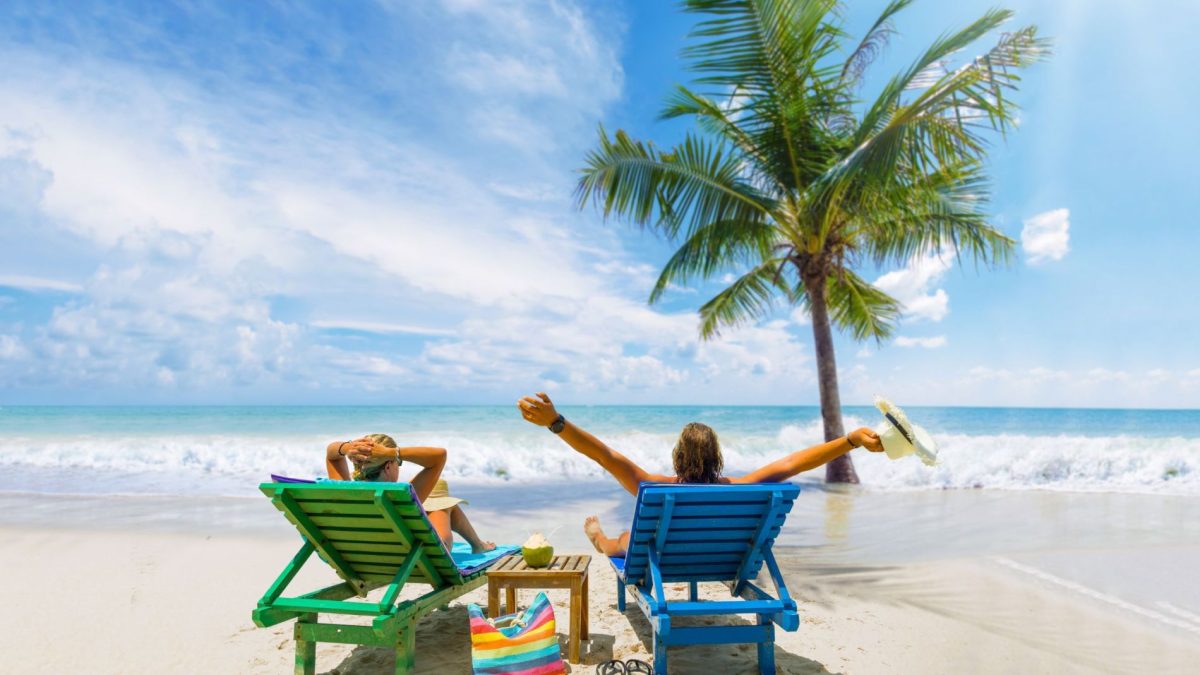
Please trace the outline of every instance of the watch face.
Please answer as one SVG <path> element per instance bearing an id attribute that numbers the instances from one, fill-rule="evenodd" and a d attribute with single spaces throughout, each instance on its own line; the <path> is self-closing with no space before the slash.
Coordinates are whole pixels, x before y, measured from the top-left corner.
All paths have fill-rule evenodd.
<path id="1" fill-rule="evenodd" d="M 560 415 L 548 428 L 554 433 L 560 433 L 563 429 L 565 425 L 565 419 Z"/>

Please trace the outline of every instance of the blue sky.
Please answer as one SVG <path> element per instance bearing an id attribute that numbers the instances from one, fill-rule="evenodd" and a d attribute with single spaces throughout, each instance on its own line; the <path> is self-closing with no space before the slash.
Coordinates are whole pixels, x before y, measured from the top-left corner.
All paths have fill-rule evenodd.
<path id="1" fill-rule="evenodd" d="M 689 78 L 678 57 L 691 21 L 670 3 L 429 1 L 360 3 L 8 2 L 0 15 L 0 264 L 0 403 L 494 403 L 540 388 L 574 403 L 811 404 L 818 400 L 806 318 L 784 306 L 769 320 L 700 343 L 694 310 L 718 285 L 675 290 L 653 308 L 644 302 L 669 243 L 574 207 L 570 191 L 599 123 L 668 145 L 689 126 L 655 119 L 665 94 Z M 1189 71 L 1200 52 L 1190 33 L 1200 9 L 1184 0 L 1021 2 L 1013 26 L 1035 23 L 1056 42 L 1054 58 L 1030 71 L 1021 94 L 1021 129 L 993 147 L 994 221 L 1021 244 L 1016 262 L 998 270 L 963 268 L 933 256 L 863 273 L 908 306 L 896 339 L 879 346 L 838 339 L 843 402 L 866 403 L 875 392 L 909 404 L 1146 407 L 1200 407 L 1200 316 L 1195 298 L 1200 174 L 1192 112 L 1200 98 Z M 924 0 L 900 17 L 898 34 L 865 85 L 868 94 L 939 34 L 979 16 L 991 3 Z M 859 35 L 885 3 L 870 1 L 846 9 L 846 29 Z"/>

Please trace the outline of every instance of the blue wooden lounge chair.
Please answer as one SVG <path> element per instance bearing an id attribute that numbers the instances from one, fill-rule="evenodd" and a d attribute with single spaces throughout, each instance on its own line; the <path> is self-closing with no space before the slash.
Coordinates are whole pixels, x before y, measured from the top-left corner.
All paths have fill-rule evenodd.
<path id="1" fill-rule="evenodd" d="M 626 588 L 632 589 L 636 601 L 653 628 L 654 672 L 667 674 L 667 646 L 703 644 L 756 643 L 760 673 L 774 673 L 774 625 L 793 632 L 800 626 L 796 603 L 790 597 L 771 548 L 800 489 L 786 483 L 738 485 L 642 484 L 639 489 L 627 554 L 624 558 L 610 558 L 617 575 L 619 610 L 625 611 Z M 671 626 L 672 617 L 729 615 L 752 614 L 757 618 L 755 625 Z M 699 602 L 697 583 L 708 581 L 725 582 L 735 600 Z M 663 585 L 673 582 L 689 582 L 689 599 L 667 600 Z M 777 598 L 753 583 L 765 562 L 775 589 Z"/>
<path id="2" fill-rule="evenodd" d="M 396 673 L 409 673 L 414 663 L 415 624 L 422 616 L 486 582 L 485 568 L 519 547 L 507 546 L 482 554 L 447 550 L 427 518 L 409 483 L 358 483 L 333 481 L 320 483 L 264 483 L 259 487 L 303 536 L 303 546 L 264 595 L 251 615 L 255 624 L 263 628 L 296 618 L 294 636 L 296 644 L 295 671 L 298 675 L 314 674 L 316 642 L 329 642 L 393 647 L 396 651 Z M 314 552 L 334 569 L 343 582 L 296 597 L 282 597 L 284 590 Z M 369 625 L 318 623 L 320 613 L 371 617 Z M 396 602 L 406 583 L 428 583 L 433 589 L 419 598 Z M 379 602 L 346 600 L 386 586 Z"/>

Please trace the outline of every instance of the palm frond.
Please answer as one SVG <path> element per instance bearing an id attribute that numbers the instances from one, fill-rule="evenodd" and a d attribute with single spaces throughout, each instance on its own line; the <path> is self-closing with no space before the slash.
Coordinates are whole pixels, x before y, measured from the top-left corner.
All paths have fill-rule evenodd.
<path id="1" fill-rule="evenodd" d="M 786 185 L 806 184 L 820 170 L 809 164 L 823 122 L 841 105 L 842 97 L 837 94 L 837 70 L 824 62 L 837 51 L 840 32 L 826 18 L 836 5 L 836 0 L 686 0 L 685 9 L 709 16 L 698 23 L 691 36 L 695 41 L 682 54 L 691 61 L 689 68 L 700 75 L 695 82 L 702 86 L 714 86 L 721 92 L 739 91 L 746 101 L 739 111 L 739 125 L 751 135 L 769 162 L 764 168 Z"/>
<path id="2" fill-rule="evenodd" d="M 673 238 L 682 230 L 687 234 L 705 224 L 724 220 L 743 221 L 760 218 L 769 213 L 773 203 L 743 179 L 741 162 L 737 154 L 727 152 L 724 146 L 690 135 L 680 145 L 668 152 L 660 152 L 650 144 L 633 140 L 621 130 L 611 138 L 601 127 L 599 147 L 588 155 L 586 167 L 576 189 L 576 197 L 581 208 L 591 201 L 600 206 L 605 217 L 617 215 L 644 227 L 653 225 Z"/>
<path id="3" fill-rule="evenodd" d="M 707 302 L 700 309 L 700 336 L 705 339 L 716 337 L 722 327 L 734 327 L 769 314 L 774 296 L 778 293 L 789 294 L 790 290 L 783 276 L 786 259 L 771 258 L 761 262 Z"/>
<path id="4" fill-rule="evenodd" d="M 891 18 L 911 4 L 914 0 L 892 0 L 864 36 L 856 48 L 844 62 L 840 78 L 842 82 L 853 84 L 860 82 L 866 70 L 887 45 L 896 30 Z"/>
<path id="5" fill-rule="evenodd" d="M 771 222 L 765 219 L 754 221 L 719 221 L 702 226 L 686 239 L 664 266 L 649 298 L 650 303 L 657 302 L 670 286 L 685 284 L 696 278 L 705 279 L 720 271 L 756 263 L 771 256 L 776 231 Z"/>
<path id="6" fill-rule="evenodd" d="M 977 263 L 992 264 L 1007 262 L 1013 254 L 1015 242 L 988 222 L 987 208 L 990 195 L 990 185 L 981 165 L 976 161 L 966 165 L 942 168 L 931 174 L 921 175 L 880 194 L 859 221 L 862 225 L 860 232 L 870 253 L 877 263 L 906 261 L 927 251 L 950 247 L 960 259 L 964 254 Z"/>
<path id="7" fill-rule="evenodd" d="M 926 75 L 930 68 L 941 68 L 944 61 L 1010 19 L 1012 11 L 992 9 L 974 22 L 957 32 L 941 36 L 905 71 L 893 77 L 883 89 L 863 118 L 853 143 L 856 147 L 879 132 L 900 105 L 903 93 L 911 88 L 913 81 Z"/>
<path id="8" fill-rule="evenodd" d="M 1003 92 L 1020 80 L 1017 71 L 1046 56 L 1049 43 L 1037 37 L 1035 26 L 1002 36 L 995 47 L 965 66 L 942 76 L 908 102 L 899 98 L 901 90 L 927 69 L 1005 20 L 1010 13 L 995 10 L 958 33 L 940 39 L 903 75 L 893 80 L 860 125 L 857 147 L 816 182 L 816 191 L 810 200 L 825 230 L 833 226 L 839 208 L 893 182 L 902 173 L 903 163 L 922 174 L 936 171 L 938 167 L 960 164 L 981 158 L 987 149 L 983 132 L 990 129 L 1003 131 L 1011 123 L 1015 110 L 1003 98 Z"/>
<path id="9" fill-rule="evenodd" d="M 670 119 L 686 116 L 694 116 L 701 129 L 712 135 L 723 139 L 740 149 L 746 160 L 744 167 L 762 187 L 778 193 L 787 190 L 787 185 L 780 181 L 777 173 L 768 168 L 774 163 L 769 150 L 759 147 L 763 137 L 756 137 L 739 125 L 738 115 L 744 110 L 735 91 L 730 97 L 730 105 L 723 106 L 709 98 L 679 85 L 660 114 L 660 119 Z"/>
<path id="10" fill-rule="evenodd" d="M 894 298 L 847 269 L 843 269 L 829 277 L 827 281 L 827 299 L 832 322 L 840 329 L 849 331 L 856 340 L 864 340 L 870 338 L 881 341 L 891 335 L 902 308 Z"/>

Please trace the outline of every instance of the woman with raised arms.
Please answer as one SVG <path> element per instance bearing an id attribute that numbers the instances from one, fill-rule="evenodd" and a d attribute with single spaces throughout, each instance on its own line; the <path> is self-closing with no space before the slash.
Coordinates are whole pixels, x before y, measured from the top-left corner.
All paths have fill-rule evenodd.
<path id="1" fill-rule="evenodd" d="M 880 452 L 884 449 L 878 435 L 868 428 L 859 428 L 842 437 L 795 452 L 742 476 L 722 476 L 723 461 L 716 433 L 706 425 L 695 422 L 685 425 L 674 448 L 672 456 L 675 475 L 652 474 L 559 414 L 550 398 L 544 393 L 520 399 L 518 406 L 524 418 L 531 423 L 548 428 L 576 451 L 597 463 L 614 477 L 631 494 L 636 495 L 640 484 L 646 482 L 662 483 L 725 484 L 779 482 L 822 465 L 858 447 L 863 447 L 872 452 Z M 598 551 L 608 556 L 623 556 L 627 549 L 629 532 L 611 538 L 605 535 L 596 516 L 590 516 L 585 521 L 584 530 Z"/>

